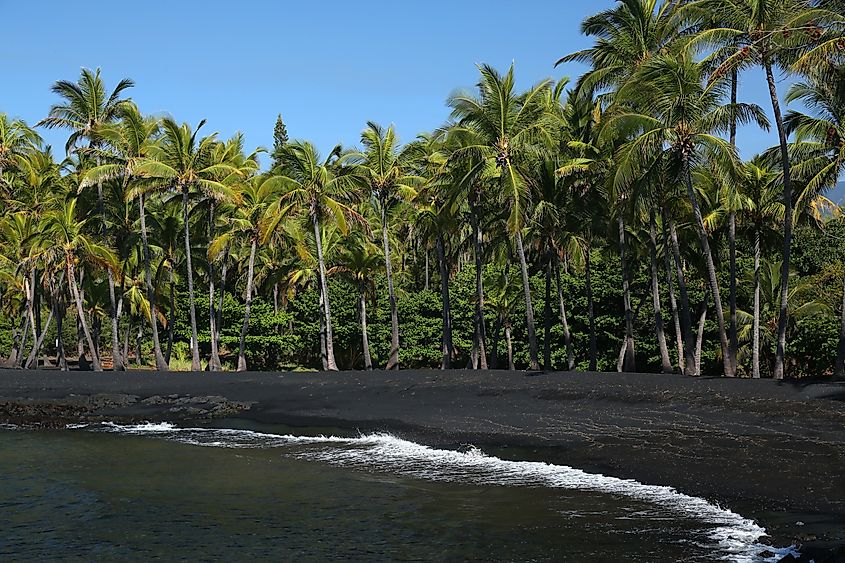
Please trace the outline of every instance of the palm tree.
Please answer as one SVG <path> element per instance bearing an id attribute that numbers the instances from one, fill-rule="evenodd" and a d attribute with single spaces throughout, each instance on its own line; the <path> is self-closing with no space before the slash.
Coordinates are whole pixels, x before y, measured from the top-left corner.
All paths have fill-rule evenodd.
<path id="1" fill-rule="evenodd" d="M 375 285 L 374 276 L 380 269 L 383 259 L 377 246 L 365 237 L 359 234 L 347 237 L 342 253 L 339 258 L 340 264 L 328 269 L 328 276 L 337 273 L 347 276 L 356 286 L 358 293 L 358 314 L 361 326 L 362 336 L 362 348 L 365 370 L 369 371 L 373 369 L 368 335 L 366 303 L 368 299 L 373 301 L 375 293 Z"/>
<path id="2" fill-rule="evenodd" d="M 411 159 L 407 151 L 400 151 L 393 126 L 386 129 L 369 121 L 360 138 L 365 149 L 357 156 L 360 160 L 360 172 L 380 211 L 384 255 L 391 320 L 391 347 L 386 369 L 399 369 L 399 329 L 388 236 L 388 210 L 398 201 L 409 201 L 415 198 L 417 193 L 415 187 L 422 182 L 422 178 L 411 174 Z"/>
<path id="3" fill-rule="evenodd" d="M 363 218 L 348 205 L 355 197 L 355 187 L 360 180 L 351 173 L 355 169 L 342 166 L 349 156 L 343 155 L 340 146 L 336 146 L 324 161 L 313 144 L 303 141 L 296 141 L 285 145 L 278 157 L 280 164 L 270 181 L 281 183 L 284 191 L 280 198 L 268 208 L 267 214 L 269 218 L 266 228 L 268 232 L 274 231 L 292 207 L 302 212 L 312 224 L 317 254 L 320 286 L 319 290 L 323 305 L 323 317 L 325 325 L 326 369 L 334 371 L 338 370 L 334 354 L 330 304 L 326 275 L 326 266 L 323 253 L 321 222 L 333 221 L 344 235 L 349 231 L 349 219 L 363 224 Z"/>
<path id="4" fill-rule="evenodd" d="M 618 94 L 620 99 L 633 98 L 640 112 L 626 111 L 611 119 L 606 127 L 608 134 L 626 136 L 630 131 L 636 135 L 620 152 L 615 184 L 624 186 L 629 185 L 660 159 L 666 150 L 685 187 L 697 228 L 718 324 L 725 375 L 731 377 L 735 375 L 725 324 L 719 287 L 709 239 L 692 180 L 692 167 L 703 158 L 724 171 L 737 169 L 735 149 L 725 140 L 713 134 L 727 129 L 734 116 L 741 123 L 755 122 L 762 127 L 767 127 L 767 121 L 760 107 L 747 104 L 722 104 L 724 82 L 716 82 L 706 87 L 702 85 L 703 67 L 683 56 L 658 56 L 642 64 L 638 70 L 638 79 L 623 87 Z"/>
<path id="5" fill-rule="evenodd" d="M 137 197 L 145 277 L 146 299 L 150 309 L 149 319 L 152 333 L 156 370 L 167 371 L 169 367 L 162 352 L 157 323 L 158 313 L 151 271 L 151 255 L 147 224 L 147 187 L 137 168 L 144 161 L 150 159 L 156 148 L 156 140 L 159 130 L 159 123 L 157 119 L 144 117 L 134 103 L 126 102 L 119 108 L 120 122 L 101 127 L 99 134 L 102 142 L 110 149 L 99 154 L 103 163 L 87 171 L 81 182 L 82 187 L 98 184 L 113 178 L 121 178 L 124 186 L 129 188 L 126 193 L 127 198 Z"/>
<path id="6" fill-rule="evenodd" d="M 525 174 L 528 158 L 541 145 L 549 145 L 552 138 L 545 95 L 550 83 L 545 80 L 519 95 L 514 90 L 514 69 L 512 64 L 506 74 L 502 75 L 488 65 L 480 65 L 481 78 L 478 84 L 479 97 L 459 93 L 450 97 L 449 104 L 452 108 L 452 117 L 457 120 L 453 133 L 466 140 L 459 150 L 462 154 L 481 156 L 480 166 L 495 166 L 498 172 L 498 183 L 502 199 L 507 203 L 510 212 L 507 222 L 508 233 L 513 236 L 521 269 L 526 310 L 531 370 L 539 369 L 538 350 L 528 272 L 522 234 L 529 201 L 528 183 Z"/>
<path id="7" fill-rule="evenodd" d="M 800 101 L 811 110 L 809 114 L 793 111 L 787 114 L 784 125 L 787 133 L 795 133 L 795 144 L 792 149 L 799 162 L 794 167 L 795 176 L 806 185 L 796 200 L 796 209 L 799 210 L 816 195 L 835 186 L 838 180 L 845 172 L 845 65 L 828 63 L 818 66 L 807 75 L 807 79 L 792 85 L 786 99 L 787 103 Z M 836 378 L 845 378 L 845 291 L 843 291 L 839 343 L 835 369 Z"/>
<path id="8" fill-rule="evenodd" d="M 68 153 L 84 139 L 88 141 L 88 148 L 98 148 L 101 142 L 100 132 L 104 126 L 117 120 L 120 116 L 121 108 L 127 100 L 120 98 L 123 91 L 134 86 L 134 81 L 123 78 L 108 97 L 98 68 L 94 71 L 83 68 L 80 77 L 76 83 L 65 80 L 56 81 L 52 88 L 53 92 L 63 98 L 63 102 L 52 106 L 48 116 L 37 124 L 51 129 L 59 127 L 72 130 L 66 145 Z M 107 269 L 111 318 L 113 370 L 122 372 L 125 368 L 119 349 L 117 305 L 116 301 L 114 277 L 112 271 Z M 102 182 L 97 182 L 97 195 L 101 222 L 100 229 L 101 236 L 108 238 L 108 231 Z"/>
<path id="9" fill-rule="evenodd" d="M 53 208 L 44 215 L 40 227 L 40 242 L 45 254 L 51 254 L 63 263 L 66 279 L 69 285 L 72 299 L 75 300 L 78 317 L 92 357 L 94 371 L 102 371 L 101 365 L 96 346 L 87 322 L 84 305 L 78 285 L 75 271 L 77 263 L 86 263 L 115 270 L 117 269 L 117 261 L 111 250 L 99 244 L 89 235 L 84 232 L 86 220 L 80 220 L 76 210 L 77 198 L 57 197 Z"/>
<path id="10" fill-rule="evenodd" d="M 172 189 L 181 194 L 188 293 L 192 338 L 191 344 L 192 356 L 192 371 L 199 371 L 201 367 L 197 329 L 189 216 L 189 202 L 192 195 L 198 190 L 213 197 L 231 196 L 231 189 L 217 179 L 222 175 L 238 172 L 231 165 L 214 161 L 213 157 L 216 144 L 216 133 L 198 139 L 198 134 L 206 120 L 202 120 L 193 132 L 187 122 L 180 125 L 168 116 L 161 121 L 162 135 L 161 141 L 156 147 L 152 158 L 144 158 L 136 165 L 136 171 L 144 176 L 153 180 L 150 185 L 162 189 Z"/>
<path id="11" fill-rule="evenodd" d="M 42 141 L 39 135 L 23 121 L 18 119 L 10 119 L 6 113 L 0 113 L 0 190 L 5 190 L 10 183 L 4 179 L 3 172 L 11 167 L 17 167 L 23 159 L 32 151 L 41 147 Z"/>
<path id="12" fill-rule="evenodd" d="M 773 375 L 777 379 L 783 378 L 788 318 L 787 299 L 789 290 L 793 208 L 792 173 L 787 142 L 788 134 L 781 111 L 774 71 L 777 66 L 788 70 L 790 54 L 806 48 L 816 42 L 825 32 L 817 23 L 842 23 L 845 19 L 842 15 L 823 8 L 815 8 L 806 0 L 694 0 L 684 10 L 693 15 L 712 14 L 717 25 L 703 29 L 690 44 L 694 47 L 709 45 L 717 48 L 714 58 L 723 60 L 712 74 L 711 81 L 718 81 L 729 73 L 757 64 L 764 70 L 779 140 L 780 162 L 783 179 L 783 198 L 784 206 L 782 272 L 780 278 L 781 290 L 776 359 Z M 828 53 L 835 42 L 826 43 L 826 47 L 811 49 L 812 55 L 798 60 L 800 67 L 805 68 L 822 53 Z"/>

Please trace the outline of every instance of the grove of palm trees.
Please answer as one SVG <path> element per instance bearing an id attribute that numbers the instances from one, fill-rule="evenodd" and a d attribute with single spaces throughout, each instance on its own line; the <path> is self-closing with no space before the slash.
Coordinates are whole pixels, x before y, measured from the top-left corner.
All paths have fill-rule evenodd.
<path id="1" fill-rule="evenodd" d="M 590 70 L 569 81 L 540 80 L 527 89 L 516 88 L 517 67 L 478 66 L 477 88 L 449 94 L 450 121 L 413 139 L 399 139 L 393 126 L 365 123 L 357 145 L 321 151 L 277 118 L 273 147 L 246 147 L 241 134 L 221 139 L 211 125 L 146 114 L 131 98 L 138 85 L 114 69 L 90 70 L 54 82 L 55 103 L 37 124 L 15 119 L 15 108 L 0 108 L 0 355 L 15 368 L 224 370 L 449 368 L 660 372 L 711 376 L 792 378 L 845 376 L 845 215 L 831 194 L 845 173 L 845 4 L 840 0 L 624 0 L 581 23 L 590 47 L 574 53 L 549 53 L 549 67 L 585 63 Z M 771 107 L 742 102 L 746 84 L 765 75 Z M 66 147 L 47 147 L 38 133 L 47 128 L 67 132 Z M 748 135 L 767 139 L 771 148 L 743 160 Z"/>

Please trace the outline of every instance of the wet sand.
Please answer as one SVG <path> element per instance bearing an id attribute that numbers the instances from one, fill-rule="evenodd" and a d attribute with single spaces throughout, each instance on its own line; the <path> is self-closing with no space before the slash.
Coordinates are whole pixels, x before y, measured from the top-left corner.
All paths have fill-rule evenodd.
<path id="1" fill-rule="evenodd" d="M 199 373 L 111 372 L 0 371 L 0 423 L 54 427 L 73 422 L 108 420 L 131 422 L 143 420 L 204 424 L 208 419 L 235 418 L 253 423 L 368 431 L 387 431 L 418 442 L 447 447 L 471 443 L 504 458 L 542 460 L 648 483 L 670 485 L 685 493 L 704 497 L 761 521 L 779 544 L 796 538 L 807 546 L 805 550 L 825 549 L 825 558 L 845 544 L 845 383 L 806 383 L 698 378 L 647 374 L 547 373 L 409 370 L 397 372 L 289 373 Z"/>

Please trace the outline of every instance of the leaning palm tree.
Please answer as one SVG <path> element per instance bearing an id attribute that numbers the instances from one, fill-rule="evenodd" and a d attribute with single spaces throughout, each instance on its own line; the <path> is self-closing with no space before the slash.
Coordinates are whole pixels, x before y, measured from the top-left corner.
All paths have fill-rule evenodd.
<path id="1" fill-rule="evenodd" d="M 764 128 L 769 125 L 760 107 L 748 104 L 724 104 L 724 82 L 715 82 L 706 87 L 702 83 L 705 67 L 681 55 L 654 57 L 639 67 L 636 78 L 618 91 L 618 100 L 631 99 L 638 112 L 623 110 L 606 124 L 605 134 L 612 136 L 634 136 L 619 152 L 619 162 L 614 182 L 620 186 L 630 185 L 661 161 L 664 154 L 668 153 L 672 168 L 677 171 L 679 181 L 685 185 L 697 229 L 718 325 L 725 375 L 730 377 L 736 375 L 725 325 L 721 298 L 713 256 L 701 209 L 693 184 L 693 166 L 704 161 L 721 170 L 734 171 L 738 166 L 735 148 L 716 134 L 727 130 L 734 116 L 742 123 L 755 123 Z"/>
<path id="2" fill-rule="evenodd" d="M 121 108 L 126 101 L 120 97 L 124 90 L 130 88 L 135 84 L 132 80 L 123 78 L 108 96 L 98 68 L 94 71 L 83 68 L 80 77 L 76 83 L 65 80 L 56 81 L 52 88 L 53 92 L 63 98 L 63 102 L 52 106 L 48 116 L 37 124 L 50 128 L 63 128 L 72 130 L 65 147 L 68 153 L 83 140 L 88 140 L 88 148 L 98 148 L 102 142 L 100 132 L 104 126 L 117 120 L 120 116 Z M 117 307 L 113 272 L 107 271 L 108 277 L 112 341 L 113 370 L 122 372 L 125 368 L 119 349 Z M 99 234 L 107 239 L 108 231 L 102 182 L 97 182 L 97 197 L 101 222 Z M 101 161 L 98 155 L 97 164 Z"/>
<path id="3" fill-rule="evenodd" d="M 76 207 L 77 198 L 57 197 L 53 208 L 45 214 L 41 222 L 39 239 L 44 253 L 52 255 L 62 263 L 73 301 L 75 301 L 78 317 L 91 354 L 94 371 L 103 371 L 94 340 L 88 325 L 86 312 L 80 290 L 77 284 L 76 267 L 78 263 L 85 263 L 113 270 L 117 270 L 117 261 L 111 250 L 95 241 L 85 230 L 87 220 L 79 218 Z"/>
<path id="4" fill-rule="evenodd" d="M 788 103 L 800 101 L 809 109 L 808 114 L 790 110 L 785 119 L 786 132 L 795 133 L 795 143 L 792 149 L 799 162 L 794 167 L 795 177 L 805 185 L 796 200 L 796 210 L 801 210 L 814 196 L 835 186 L 838 180 L 845 172 L 845 64 L 835 65 L 829 62 L 818 66 L 807 75 L 807 79 L 792 85 L 786 98 Z M 845 292 L 843 292 L 839 342 L 835 373 L 838 378 L 845 378 Z"/>
<path id="5" fill-rule="evenodd" d="M 326 159 L 322 159 L 313 144 L 305 141 L 296 141 L 285 145 L 278 157 L 280 166 L 272 172 L 271 181 L 282 186 L 283 194 L 267 210 L 268 220 L 264 228 L 266 233 L 274 232 L 293 209 L 307 216 L 313 228 L 319 272 L 319 289 L 322 302 L 325 328 L 325 368 L 334 371 L 338 369 L 334 354 L 330 303 L 326 275 L 326 266 L 324 256 L 321 223 L 333 221 L 344 235 L 348 233 L 350 220 L 363 223 L 363 218 L 349 206 L 356 196 L 356 188 L 360 180 L 351 173 L 355 169 L 343 166 L 349 155 L 343 155 L 339 145 L 334 148 Z"/>
<path id="6" fill-rule="evenodd" d="M 538 348 L 525 252 L 521 236 L 530 202 L 526 170 L 529 159 L 541 146 L 547 146 L 552 139 L 551 122 L 547 119 L 547 102 L 545 94 L 551 84 L 548 80 L 539 83 L 522 94 L 515 91 L 513 64 L 504 76 L 488 65 L 480 65 L 481 78 L 477 86 L 479 93 L 477 97 L 467 93 L 459 93 L 450 97 L 449 104 L 452 109 L 452 116 L 456 121 L 453 133 L 465 140 L 458 154 L 481 157 L 479 166 L 495 166 L 498 173 L 498 186 L 502 200 L 506 202 L 509 212 L 507 223 L 508 231 L 514 238 L 522 276 L 529 343 L 530 369 L 539 370 Z"/>
<path id="7" fill-rule="evenodd" d="M 223 174 L 238 172 L 231 165 L 214 161 L 213 157 L 216 144 L 216 133 L 198 139 L 198 134 L 206 120 L 202 120 L 194 131 L 186 122 L 181 125 L 168 116 L 161 121 L 162 137 L 151 158 L 144 158 L 136 165 L 136 171 L 143 176 L 150 179 L 149 186 L 161 189 L 171 189 L 181 194 L 187 280 L 192 338 L 191 344 L 192 358 L 192 371 L 199 371 L 201 367 L 197 329 L 189 216 L 189 203 L 192 196 L 199 190 L 206 194 L 231 195 L 231 189 L 217 179 Z"/>
<path id="8" fill-rule="evenodd" d="M 367 128 L 361 133 L 361 139 L 364 149 L 357 155 L 360 160 L 358 170 L 379 209 L 380 214 L 385 265 L 391 321 L 391 347 L 386 369 L 399 369 L 399 326 L 392 272 L 388 225 L 389 209 L 400 201 L 410 201 L 417 196 L 416 186 L 422 183 L 423 179 L 413 174 L 410 152 L 400 150 L 398 140 L 392 125 L 386 129 L 372 122 L 367 122 Z"/>

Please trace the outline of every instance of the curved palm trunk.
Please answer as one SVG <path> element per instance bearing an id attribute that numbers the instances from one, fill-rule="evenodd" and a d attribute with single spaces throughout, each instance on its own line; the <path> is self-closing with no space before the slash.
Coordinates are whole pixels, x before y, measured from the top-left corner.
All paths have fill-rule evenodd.
<path id="1" fill-rule="evenodd" d="M 102 371 L 102 369 L 88 324 L 85 315 L 81 296 L 75 278 L 73 262 L 71 257 L 67 257 L 66 262 L 66 270 L 73 299 L 75 300 L 79 322 L 85 338 L 87 342 L 92 359 L 93 367 L 94 371 Z"/>
<path id="2" fill-rule="evenodd" d="M 671 262 L 670 249 L 670 245 L 667 230 L 666 221 L 664 216 L 662 231 L 664 246 L 664 257 L 665 275 L 675 336 L 676 350 L 678 360 L 679 370 L 683 374 L 685 370 L 684 343 L 679 316 L 678 307 L 675 295 Z"/>
<path id="3" fill-rule="evenodd" d="M 760 232 L 759 225 L 755 231 L 754 254 L 754 285 L 752 335 L 752 378 L 760 378 L 760 274 L 761 249 Z M 840 350 L 842 350 L 842 345 L 840 340 Z"/>
<path id="4" fill-rule="evenodd" d="M 695 358 L 692 325 L 686 281 L 681 258 L 676 226 L 673 220 L 669 220 L 669 229 L 673 258 L 675 263 L 680 297 L 681 313 L 681 328 L 683 336 L 684 368 L 685 375 L 698 375 L 695 371 Z"/>
<path id="5" fill-rule="evenodd" d="M 57 354 L 57 363 L 61 371 L 68 371 L 69 369 L 64 349 L 63 331 L 64 317 L 64 310 L 59 304 L 55 296 L 53 306 L 56 312 L 57 336 L 56 340 Z"/>
<path id="6" fill-rule="evenodd" d="M 253 294 L 253 286 L 254 266 L 257 243 L 257 238 L 254 237 L 252 241 L 248 266 L 244 319 L 240 337 L 239 353 L 238 360 L 238 371 L 247 371 L 247 364 L 245 356 L 245 342 L 249 324 L 251 305 Z"/>
<path id="7" fill-rule="evenodd" d="M 186 259 L 186 274 L 189 297 L 189 310 L 191 326 L 191 340 L 192 362 L 191 367 L 192 371 L 200 371 L 201 365 L 199 354 L 199 347 L 196 317 L 194 287 L 193 282 L 193 273 L 191 253 L 188 205 L 189 193 L 187 187 L 182 187 L 182 207 L 184 227 L 184 236 Z"/>
<path id="8" fill-rule="evenodd" d="M 785 372 L 785 362 L 786 334 L 788 318 L 788 308 L 789 273 L 790 267 L 793 213 L 792 198 L 791 173 L 787 145 L 787 139 L 780 107 L 771 63 L 765 59 L 764 65 L 772 106 L 778 132 L 782 170 L 783 186 L 784 219 L 783 228 L 783 247 L 780 294 L 780 308 L 778 326 L 776 355 L 773 375 L 774 379 L 783 379 Z"/>
<path id="9" fill-rule="evenodd" d="M 220 328 L 222 325 L 222 316 L 226 287 L 228 267 L 228 260 L 230 248 L 227 245 L 223 253 L 223 262 L 222 266 L 220 292 L 218 306 L 215 313 L 215 333 L 211 336 L 215 339 L 219 355 L 220 341 Z"/>
<path id="10" fill-rule="evenodd" d="M 840 331 L 837 355 L 834 373 L 835 378 L 839 380 L 845 379 L 845 285 L 843 291 L 842 308 L 840 314 Z"/>
<path id="11" fill-rule="evenodd" d="M 382 233 L 389 298 L 391 321 L 391 346 L 389 358 L 386 366 L 386 370 L 399 369 L 399 327 L 395 293 L 393 284 L 388 233 L 386 201 L 382 198 L 381 205 Z"/>
<path id="12" fill-rule="evenodd" d="M 588 246 L 585 253 L 585 277 L 587 298 L 588 314 L 589 336 L 589 371 L 595 371 L 597 368 L 597 339 L 595 327 L 595 322 L 594 305 L 591 278 L 591 256 L 590 258 L 591 247 Z"/>
<path id="13" fill-rule="evenodd" d="M 570 330 L 567 317 L 560 274 L 560 264 L 556 261 L 555 266 L 556 285 L 558 296 L 560 318 L 564 336 L 564 343 L 567 355 L 567 369 L 571 372 L 574 368 L 574 355 Z"/>
<path id="14" fill-rule="evenodd" d="M 724 375 L 728 377 L 734 377 L 735 373 L 731 359 L 731 352 L 726 331 L 719 287 L 712 255 L 701 212 L 693 189 L 689 164 L 685 161 L 684 166 L 685 182 L 688 196 L 692 206 L 702 250 L 705 260 L 708 280 L 714 302 L 714 309 L 718 326 L 720 342 L 723 357 Z"/>
<path id="15" fill-rule="evenodd" d="M 523 286 L 526 311 L 526 321 L 528 333 L 529 344 L 530 366 L 530 370 L 539 370 L 538 351 L 538 345 L 536 333 L 528 272 L 521 234 L 518 230 L 515 234 L 515 239 L 520 265 Z"/>
<path id="16" fill-rule="evenodd" d="M 480 225 L 480 219 L 477 209 L 473 208 L 471 215 L 471 219 L 474 232 L 475 273 L 476 283 L 476 297 L 474 325 L 474 338 L 472 356 L 473 369 L 488 369 L 486 349 L 486 333 L 484 317 L 483 266 L 483 253 L 482 246 L 483 240 Z"/>
<path id="17" fill-rule="evenodd" d="M 362 346 L 365 370 L 370 371 L 373 369 L 369 343 L 367 324 L 366 299 L 366 288 L 364 283 L 362 280 L 359 284 L 359 312 L 362 334 Z"/>
<path id="18" fill-rule="evenodd" d="M 210 339 L 210 353 L 208 365 L 207 367 L 209 371 L 221 371 L 221 365 L 216 335 L 217 331 L 217 323 L 215 307 L 215 270 L 213 261 L 210 258 L 208 264 L 209 288 L 209 317 Z M 212 198 L 209 202 L 208 233 L 208 240 L 212 241 L 214 237 L 214 202 Z"/>
<path id="19" fill-rule="evenodd" d="M 454 356 L 454 350 L 452 336 L 452 328 L 450 298 L 448 284 L 449 280 L 448 267 L 446 261 L 443 238 L 438 232 L 437 241 L 437 248 L 441 282 L 441 296 L 443 308 L 442 313 L 443 330 L 442 339 L 442 350 L 443 354 L 441 366 L 441 369 L 450 369 L 452 360 Z"/>
<path id="20" fill-rule="evenodd" d="M 160 371 L 168 371 L 169 367 L 167 362 L 162 354 L 157 323 L 157 313 L 155 301 L 155 290 L 152 283 L 151 268 L 151 255 L 148 240 L 146 224 L 145 196 L 142 192 L 139 196 L 139 208 L 145 273 L 146 291 L 150 309 L 150 322 L 153 340 L 153 345 L 155 357 L 156 369 Z"/>
<path id="21" fill-rule="evenodd" d="M 175 318 L 176 314 L 175 293 L 175 286 L 174 273 L 175 265 L 172 260 L 168 260 L 169 266 L 169 306 L 167 318 L 167 346 L 165 354 L 165 359 L 168 365 L 172 356 L 175 334 Z"/>
<path id="22" fill-rule="evenodd" d="M 653 207 L 650 211 L 649 223 L 651 275 L 652 295 L 653 308 L 655 323 L 655 331 L 661 358 L 661 369 L 662 373 L 672 373 L 673 369 L 669 355 L 664 329 L 660 296 L 658 269 L 657 248 L 656 219 Z"/>
<path id="23" fill-rule="evenodd" d="M 333 371 L 338 370 L 334 354 L 330 306 L 323 253 L 321 236 L 318 219 L 316 215 L 312 215 L 312 220 L 317 249 L 321 291 L 323 296 L 325 328 L 326 369 Z"/>
<path id="24" fill-rule="evenodd" d="M 630 292 L 630 285 L 626 254 L 626 241 L 624 220 L 620 210 L 618 217 L 618 232 L 623 290 L 623 304 L 625 315 L 625 331 L 624 354 L 622 364 L 622 371 L 636 371 L 633 328 L 633 315 Z"/>

